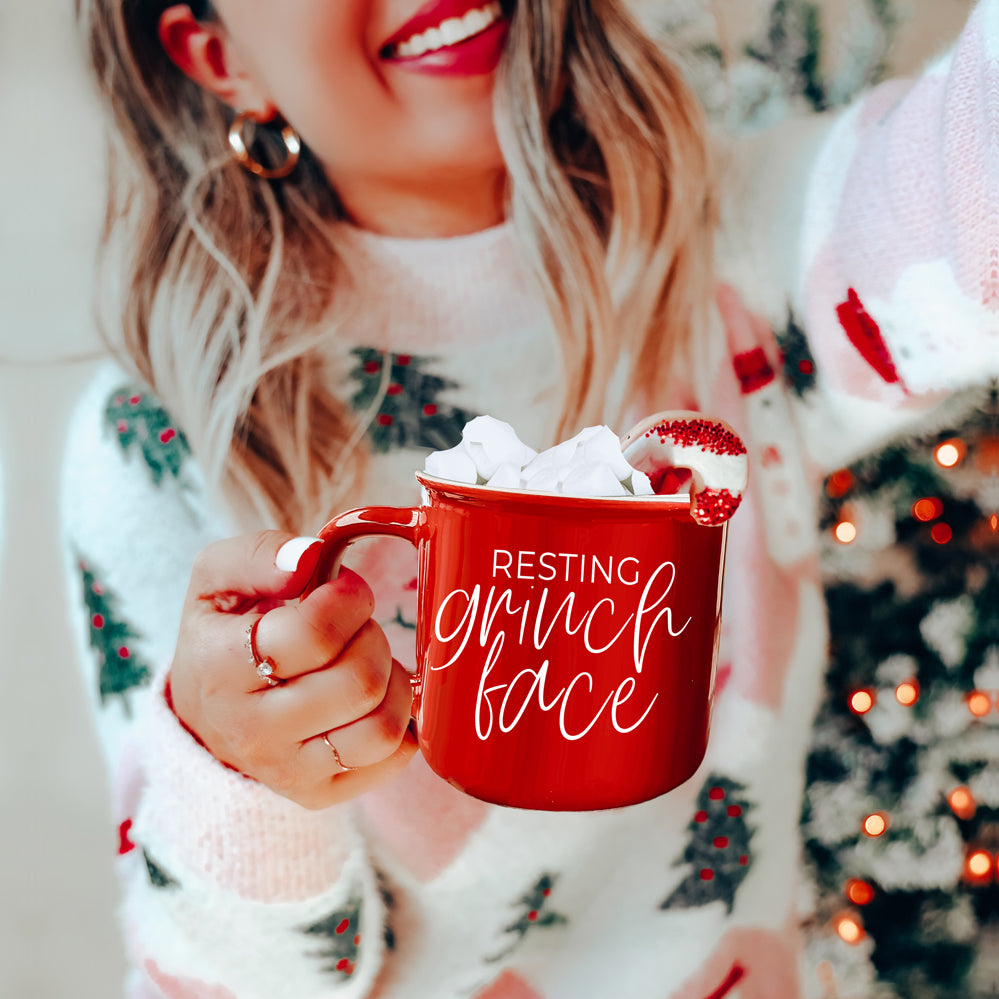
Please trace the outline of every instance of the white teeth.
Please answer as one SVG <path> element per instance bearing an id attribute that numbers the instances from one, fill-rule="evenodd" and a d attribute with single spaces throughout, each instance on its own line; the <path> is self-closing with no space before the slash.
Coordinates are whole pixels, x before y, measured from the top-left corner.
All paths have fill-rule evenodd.
<path id="1" fill-rule="evenodd" d="M 464 18 L 466 29 L 471 30 L 477 33 L 489 27 L 493 22 L 493 18 L 482 9 L 476 9 L 467 13 Z"/>
<path id="2" fill-rule="evenodd" d="M 426 51 L 431 51 L 444 46 L 445 42 L 442 31 L 436 28 L 429 28 L 421 37 L 421 47 Z"/>
<path id="3" fill-rule="evenodd" d="M 464 21 L 460 18 L 450 18 L 440 23 L 439 33 L 443 40 L 444 44 L 450 45 L 454 44 L 465 37 L 464 26 Z"/>
<path id="4" fill-rule="evenodd" d="M 439 25 L 407 39 L 396 47 L 394 55 L 401 58 L 414 58 L 429 52 L 460 43 L 484 31 L 502 18 L 502 8 L 498 0 L 494 0 L 485 6 L 471 10 L 460 18 L 454 17 L 446 19 Z"/>

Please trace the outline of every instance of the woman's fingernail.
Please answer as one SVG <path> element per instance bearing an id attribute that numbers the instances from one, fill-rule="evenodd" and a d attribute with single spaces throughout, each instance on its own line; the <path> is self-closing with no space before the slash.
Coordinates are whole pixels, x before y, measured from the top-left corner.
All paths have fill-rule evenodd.
<path id="1" fill-rule="evenodd" d="M 296 537 L 285 543 L 279 550 L 275 558 L 275 565 L 279 570 L 287 572 L 294 572 L 298 567 L 305 552 L 317 545 L 322 543 L 321 539 L 314 537 Z"/>

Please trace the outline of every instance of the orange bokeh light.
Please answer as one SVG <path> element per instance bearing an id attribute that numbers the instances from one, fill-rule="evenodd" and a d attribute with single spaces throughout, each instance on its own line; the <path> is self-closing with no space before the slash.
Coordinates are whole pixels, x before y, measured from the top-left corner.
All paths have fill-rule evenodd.
<path id="1" fill-rule="evenodd" d="M 977 809 L 977 805 L 973 796 L 967 787 L 961 786 L 953 789 L 948 796 L 948 804 L 958 818 L 968 820 L 974 817 Z"/>
<path id="2" fill-rule="evenodd" d="M 875 700 L 874 696 L 870 691 L 864 690 L 858 690 L 851 695 L 850 702 L 850 708 L 855 714 L 862 715 L 868 712 L 874 706 Z"/>
<path id="3" fill-rule="evenodd" d="M 870 903 L 874 897 L 874 890 L 870 884 L 860 879 L 852 879 L 846 883 L 845 894 L 851 902 L 859 906 L 864 906 Z"/>
<path id="4" fill-rule="evenodd" d="M 927 522 L 933 520 L 940 516 L 943 511 L 943 504 L 938 498 L 924 498 L 919 500 L 913 505 L 912 510 L 913 515 L 918 521 Z"/>
<path id="5" fill-rule="evenodd" d="M 953 536 L 953 532 L 949 525 L 941 522 L 934 525 L 930 533 L 933 540 L 938 544 L 943 545 L 949 543 Z"/>
<path id="6" fill-rule="evenodd" d="M 993 859 L 990 853 L 984 850 L 977 850 L 969 855 L 966 862 L 966 871 L 969 876 L 977 880 L 987 879 L 992 871 L 993 865 Z"/>
<path id="7" fill-rule="evenodd" d="M 968 696 L 967 703 L 968 707 L 971 713 L 977 717 L 984 717 L 991 711 L 991 700 L 988 694 L 980 691 L 975 691 Z"/>
<path id="8" fill-rule="evenodd" d="M 901 683 L 896 689 L 895 696 L 898 702 L 904 706 L 911 706 L 917 702 L 919 695 L 919 689 L 918 685 L 914 680 Z"/>
<path id="9" fill-rule="evenodd" d="M 828 495 L 833 498 L 839 498 L 845 495 L 852 487 L 855 480 L 853 474 L 847 469 L 841 469 L 831 475 L 827 481 L 826 488 Z"/>
<path id="10" fill-rule="evenodd" d="M 886 831 L 888 827 L 888 821 L 886 816 L 882 813 L 873 813 L 865 818 L 863 825 L 863 830 L 865 834 L 873 838 L 883 835 Z"/>
<path id="11" fill-rule="evenodd" d="M 946 468 L 953 468 L 962 461 L 968 451 L 963 441 L 955 438 L 942 443 L 935 449 L 934 457 L 938 464 Z"/>
<path id="12" fill-rule="evenodd" d="M 856 526 L 847 519 L 838 523 L 834 529 L 834 536 L 839 543 L 846 545 L 850 544 L 856 539 L 858 532 Z"/>
<path id="13" fill-rule="evenodd" d="M 993 513 L 989 519 L 989 523 L 992 531 L 995 532 L 999 529 L 999 515 Z"/>
<path id="14" fill-rule="evenodd" d="M 855 945 L 861 942 L 865 936 L 864 928 L 856 916 L 847 914 L 839 916 L 836 920 L 835 925 L 836 931 L 842 940 L 848 944 Z"/>

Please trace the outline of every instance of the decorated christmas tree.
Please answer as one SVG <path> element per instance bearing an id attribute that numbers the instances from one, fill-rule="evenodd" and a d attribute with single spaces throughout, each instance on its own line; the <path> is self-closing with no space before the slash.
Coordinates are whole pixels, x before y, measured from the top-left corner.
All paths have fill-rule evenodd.
<path id="1" fill-rule="evenodd" d="M 999 994 L 995 939 L 999 930 L 999 606 L 999 408 L 995 390 L 968 400 L 965 414 L 937 432 L 890 447 L 832 475 L 827 482 L 823 527 L 831 635 L 831 662 L 809 762 L 802 832 L 816 888 L 811 959 L 825 969 L 833 996 L 911 999 L 968 998 Z"/>

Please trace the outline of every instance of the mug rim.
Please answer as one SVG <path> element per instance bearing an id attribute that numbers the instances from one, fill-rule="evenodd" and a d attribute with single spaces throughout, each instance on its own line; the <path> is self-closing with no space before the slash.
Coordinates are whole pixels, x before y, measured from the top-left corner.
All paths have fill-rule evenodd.
<path id="1" fill-rule="evenodd" d="M 653 507 L 689 507 L 691 500 L 690 493 L 591 497 L 545 491 L 473 484 L 441 478 L 418 470 L 415 474 L 420 485 L 440 493 L 455 493 L 477 499 L 492 497 L 529 502 L 542 501 L 547 505 L 578 505 L 610 507 L 634 508 L 636 504 Z"/>

